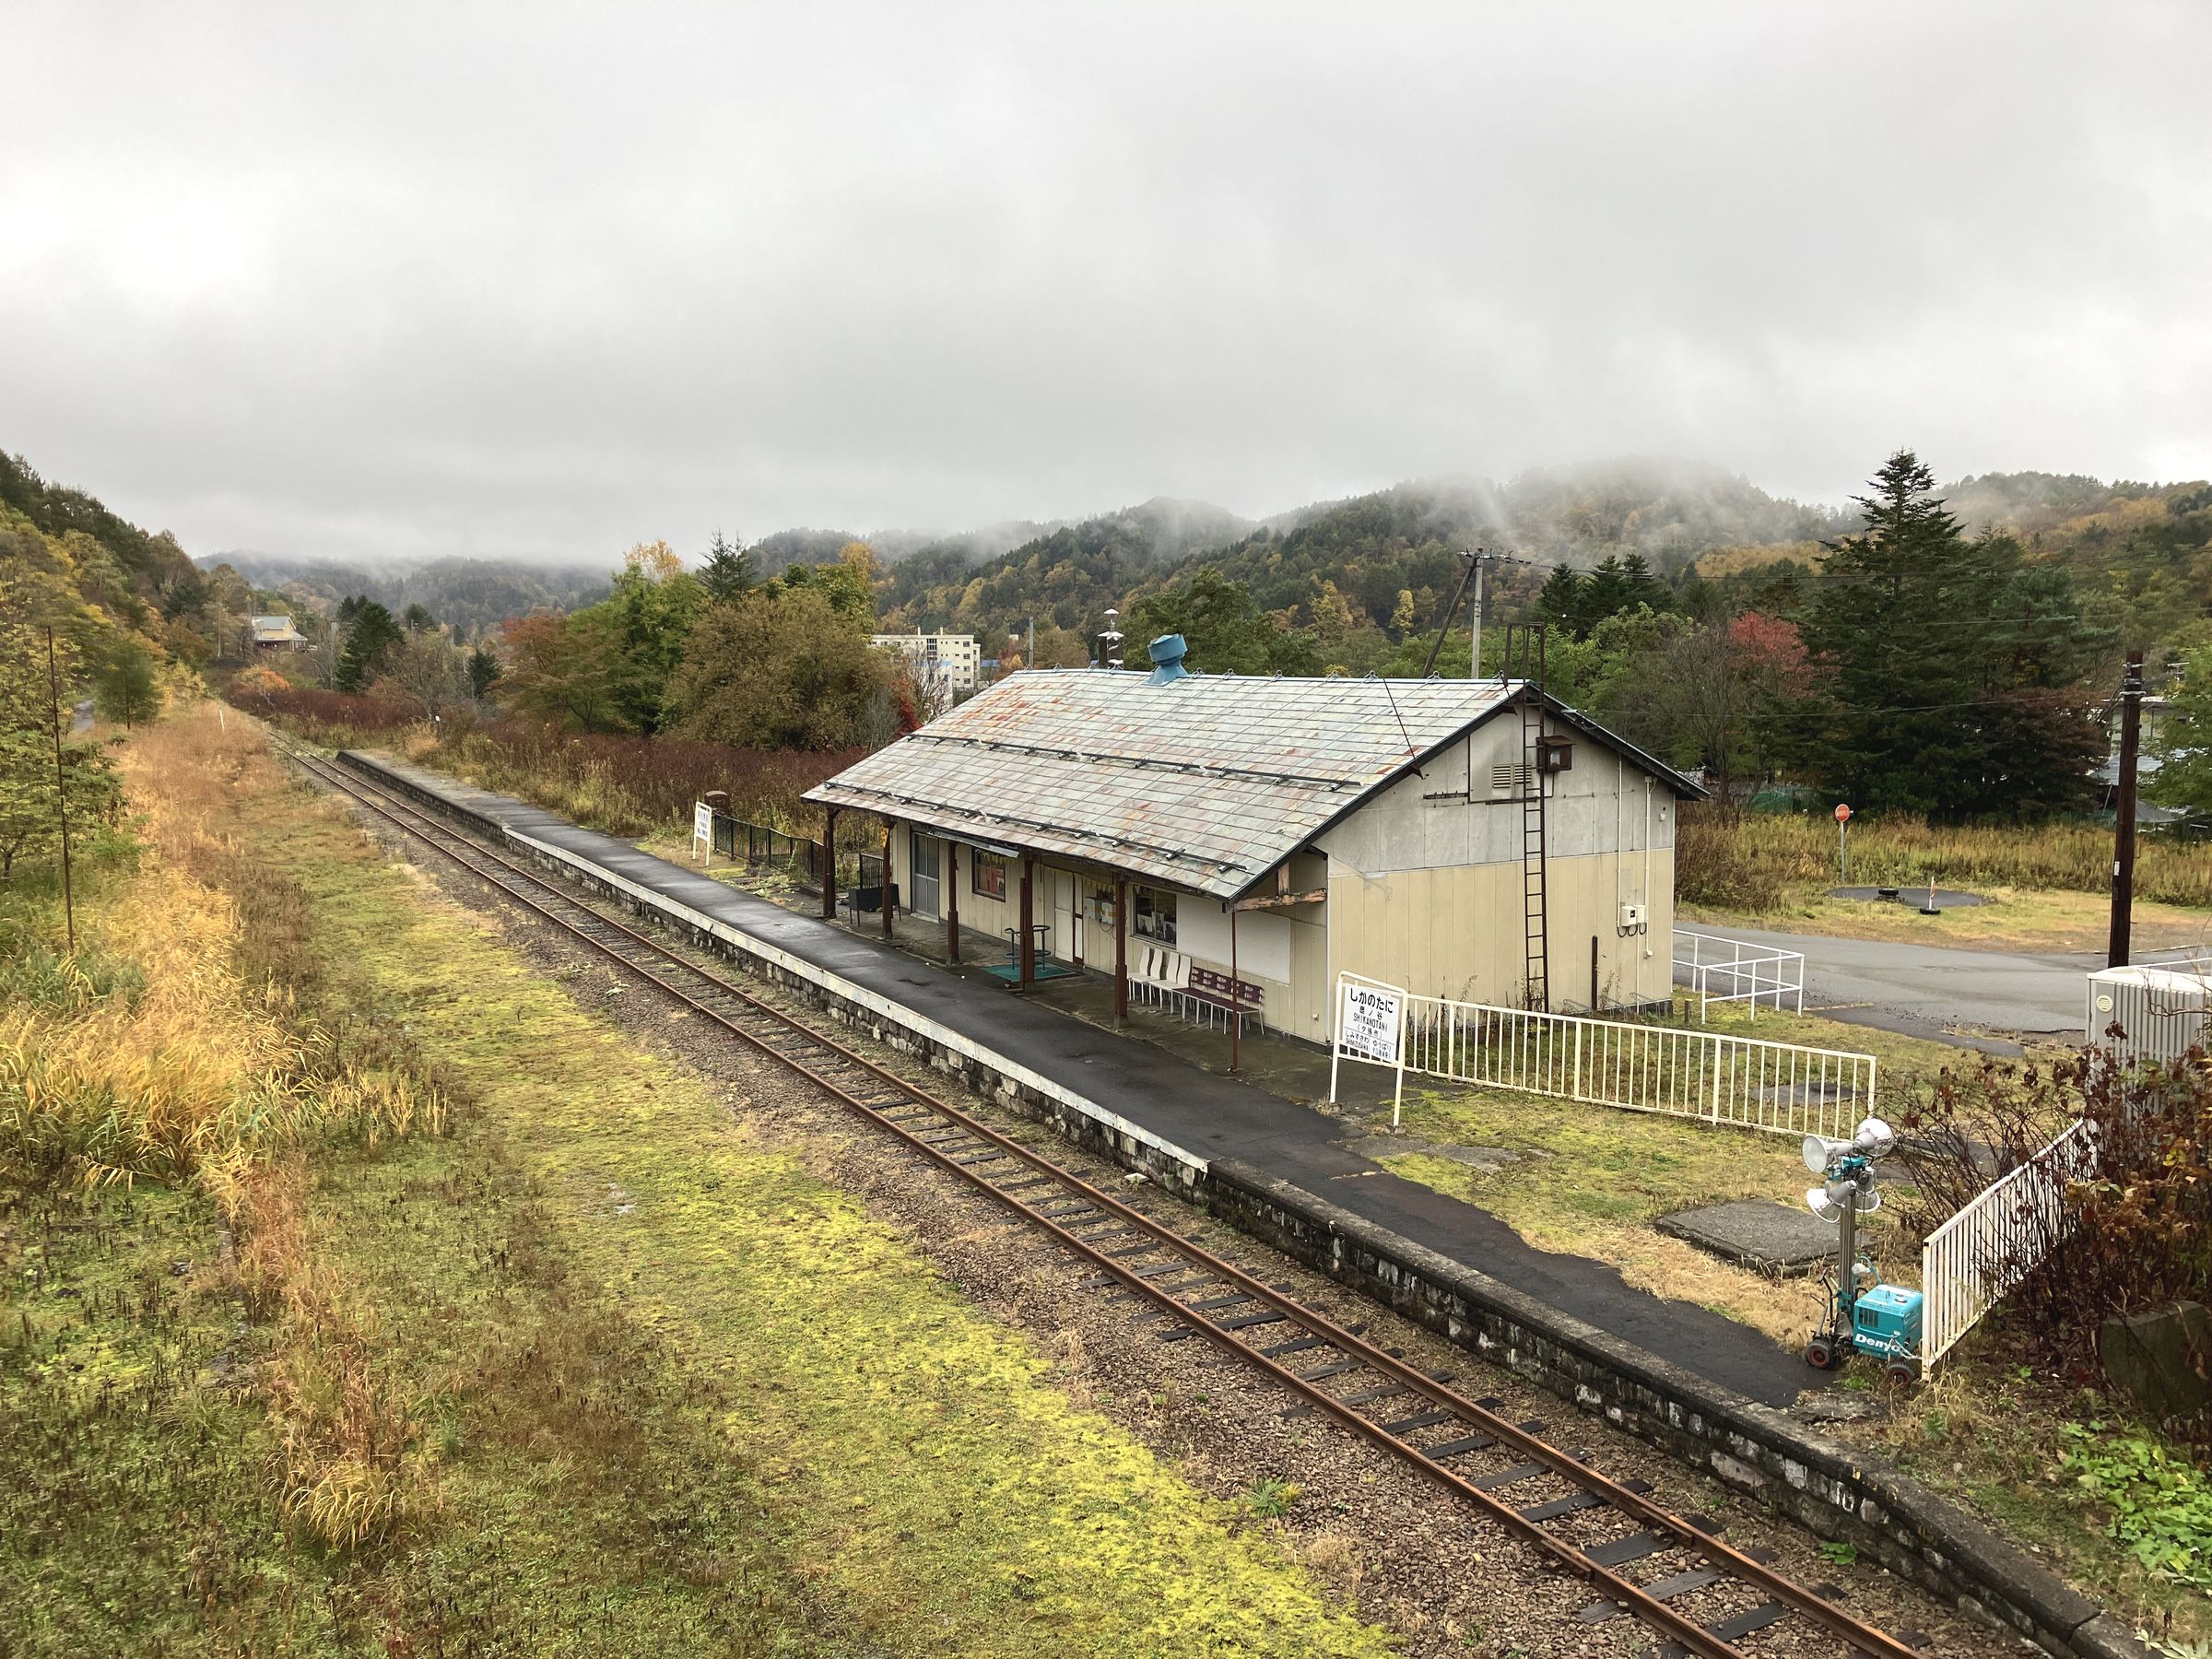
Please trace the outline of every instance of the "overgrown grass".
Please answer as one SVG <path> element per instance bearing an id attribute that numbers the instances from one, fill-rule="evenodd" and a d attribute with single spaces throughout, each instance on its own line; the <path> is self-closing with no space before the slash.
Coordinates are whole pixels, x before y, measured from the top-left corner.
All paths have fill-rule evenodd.
<path id="1" fill-rule="evenodd" d="M 1818 1292 L 1808 1281 L 1773 1281 L 1653 1230 L 1651 1222 L 1677 1210 L 1746 1198 L 1798 1204 L 1806 1180 L 1795 1146 L 1781 1137 L 1528 1095 L 1421 1089 L 1407 1092 L 1404 1123 L 1410 1139 L 1446 1146 L 1500 1148 L 1518 1156 L 1496 1170 L 1478 1169 L 1440 1154 L 1418 1152 L 1381 1159 L 1393 1171 L 1488 1209 L 1538 1248 L 1600 1259 L 1618 1269 L 1629 1284 L 1662 1296 L 1693 1302 L 1755 1327 L 1786 1347 L 1803 1343 L 1818 1312 Z"/>
<path id="2" fill-rule="evenodd" d="M 1932 826 L 1924 819 L 1891 815 L 1855 818 L 1849 828 L 1851 881 L 1862 886 L 1924 887 L 1932 877 L 1941 886 L 2103 893 L 2109 889 L 2113 835 L 2109 828 L 2077 822 L 2032 826 Z M 1677 894 L 1688 903 L 1754 912 L 1771 911 L 1792 895 L 1837 885 L 1837 832 L 1832 819 L 1796 815 L 1730 814 L 1694 805 L 1683 809 L 1677 830 Z M 2212 845 L 2149 834 L 2139 841 L 2136 892 L 2141 900 L 2197 907 L 2212 906 Z"/>
<path id="3" fill-rule="evenodd" d="M 59 954 L 52 938 L 22 937 L 0 973 L 15 994 L 0 1016 L 0 1173 L 34 1189 L 69 1179 L 97 1184 L 147 1178 L 198 1183 L 235 1222 L 253 1182 L 283 1152 L 312 1135 L 367 1141 L 441 1125 L 444 1108 L 435 1089 L 349 1050 L 337 1035 L 297 1015 L 296 989 L 273 970 L 247 978 L 238 969 L 241 942 L 266 956 L 273 939 L 241 922 L 241 901 L 267 908 L 268 891 L 216 867 L 235 857 L 207 828 L 226 786 L 226 741 L 213 723 L 199 717 L 151 726 L 126 752 L 125 782 L 142 806 L 155 857 L 149 868 L 86 908 L 87 950 L 73 959 Z"/>
<path id="4" fill-rule="evenodd" d="M 762 751 L 666 738 L 562 733 L 512 720 L 484 730 L 456 730 L 433 747 L 414 748 L 416 757 L 492 790 L 519 795 L 606 833 L 634 838 L 668 825 L 688 824 L 695 802 L 710 790 L 727 791 L 735 815 L 775 828 L 818 836 L 819 811 L 801 805 L 803 792 L 855 762 L 865 752 Z"/>
<path id="5" fill-rule="evenodd" d="M 1976 1512 L 2009 1539 L 2032 1551 L 2122 1618 L 2160 1638 L 2212 1642 L 2212 1601 L 2189 1577 L 2203 1571 L 2206 1473 L 2153 1430 L 2115 1418 L 2111 1402 L 2076 1380 L 2020 1363 L 2001 1312 L 1972 1332 L 1930 1381 L 1897 1399 L 1889 1412 L 1836 1431 L 1879 1449 L 1931 1488 Z M 2161 1465 L 2166 1477 L 2144 1480 L 2145 1469 Z"/>
<path id="6" fill-rule="evenodd" d="M 711 790 L 727 791 L 735 816 L 797 834 L 818 836 L 819 812 L 800 803 L 805 791 L 855 762 L 865 751 L 754 750 L 665 737 L 573 733 L 515 718 L 486 725 L 458 712 L 435 728 L 412 703 L 320 690 L 288 690 L 239 696 L 237 704 L 325 747 L 386 747 L 500 793 L 524 798 L 608 834 L 633 838 L 689 824 L 694 804 Z"/>
<path id="7" fill-rule="evenodd" d="M 7 1653 L 678 1653 L 1384 1652 L 1391 1644 L 1324 1592 L 1245 1506 L 1206 1500 L 1115 1428 L 1055 1390 L 1048 1359 L 978 1313 L 894 1236 L 791 1157 L 757 1147 L 729 1121 L 720 1091 L 638 1047 L 369 847 L 347 820 L 245 751 L 202 755 L 211 787 L 186 781 L 219 870 L 254 882 L 263 933 L 233 960 L 300 1018 L 311 1014 L 453 1102 L 448 1135 L 300 1138 L 266 1160 L 232 1213 L 188 1182 L 15 1186 L 0 1205 L 0 1646 Z"/>
<path id="8" fill-rule="evenodd" d="M 389 872 L 322 857 L 309 866 L 338 923 L 332 942 L 427 1045 L 449 1059 L 488 1124 L 508 1133 L 578 1276 L 618 1290 L 624 1313 L 665 1347 L 681 1389 L 719 1382 L 720 1457 L 757 1474 L 771 1513 L 808 1559 L 816 1586 L 860 1632 L 896 1649 L 1014 1653 L 1046 1641 L 1063 1652 L 1374 1650 L 1384 1644 L 1335 1610 L 1265 1539 L 1234 1530 L 1231 1507 L 1206 1501 L 1102 1418 L 1073 1408 L 1051 1385 L 1049 1359 L 985 1320 L 849 1198 L 735 1131 L 713 1092 L 578 1011 L 566 996 L 454 915 L 395 903 Z M 280 856 L 314 856 L 312 841 L 294 834 Z"/>

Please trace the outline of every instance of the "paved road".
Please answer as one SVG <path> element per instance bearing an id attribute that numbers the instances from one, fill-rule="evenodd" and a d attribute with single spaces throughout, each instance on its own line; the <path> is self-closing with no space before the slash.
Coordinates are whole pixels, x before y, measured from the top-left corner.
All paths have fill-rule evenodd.
<path id="1" fill-rule="evenodd" d="M 2086 954 L 2022 955 L 1920 945 L 1729 928 L 1724 936 L 1802 952 L 1806 959 L 1806 1012 L 1912 1035 L 1959 1041 L 1954 1027 L 2024 1034 L 2079 1033 L 2085 1018 L 2085 974 L 2104 959 Z M 1970 1043 L 2011 1053 L 2011 1044 Z"/>

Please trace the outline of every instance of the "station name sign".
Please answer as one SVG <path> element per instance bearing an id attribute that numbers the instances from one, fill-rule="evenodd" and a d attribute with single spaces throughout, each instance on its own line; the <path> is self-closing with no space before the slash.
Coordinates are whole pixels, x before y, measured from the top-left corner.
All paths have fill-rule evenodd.
<path id="1" fill-rule="evenodd" d="M 1395 990 L 1347 981 L 1341 986 L 1343 1003 L 1340 1044 L 1344 1053 L 1390 1065 L 1397 1062 L 1403 995 Z"/>

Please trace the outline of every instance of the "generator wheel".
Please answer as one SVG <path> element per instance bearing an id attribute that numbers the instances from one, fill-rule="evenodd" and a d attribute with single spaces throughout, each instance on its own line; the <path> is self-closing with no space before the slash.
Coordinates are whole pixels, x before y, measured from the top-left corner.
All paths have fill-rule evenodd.
<path id="1" fill-rule="evenodd" d="M 1805 1351 L 1806 1361 L 1816 1370 L 1828 1371 L 1834 1369 L 1837 1363 L 1837 1353 L 1833 1343 L 1828 1337 L 1817 1336 L 1809 1341 Z"/>
<path id="2" fill-rule="evenodd" d="M 1901 1357 L 1889 1359 L 1884 1366 L 1884 1375 L 1892 1383 L 1900 1386 L 1909 1385 L 1918 1381 L 1920 1376 L 1920 1366 L 1916 1359 Z"/>

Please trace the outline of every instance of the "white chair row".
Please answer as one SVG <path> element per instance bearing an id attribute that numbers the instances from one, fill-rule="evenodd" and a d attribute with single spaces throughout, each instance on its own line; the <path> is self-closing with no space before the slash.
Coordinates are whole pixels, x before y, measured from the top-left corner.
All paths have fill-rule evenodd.
<path id="1" fill-rule="evenodd" d="M 1138 952 L 1130 964 L 1133 976 L 1169 989 L 1181 990 L 1189 986 L 1190 960 L 1188 957 L 1167 947 L 1147 942 L 1141 944 Z"/>

